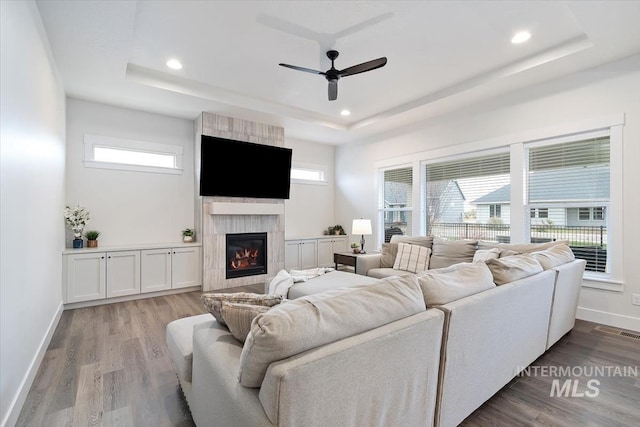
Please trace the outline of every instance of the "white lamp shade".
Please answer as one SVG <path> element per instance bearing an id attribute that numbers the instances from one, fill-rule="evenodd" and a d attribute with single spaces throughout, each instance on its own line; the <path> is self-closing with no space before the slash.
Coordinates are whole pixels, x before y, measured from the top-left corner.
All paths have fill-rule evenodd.
<path id="1" fill-rule="evenodd" d="M 352 226 L 352 234 L 357 235 L 368 235 L 372 234 L 371 220 L 367 219 L 354 219 Z"/>

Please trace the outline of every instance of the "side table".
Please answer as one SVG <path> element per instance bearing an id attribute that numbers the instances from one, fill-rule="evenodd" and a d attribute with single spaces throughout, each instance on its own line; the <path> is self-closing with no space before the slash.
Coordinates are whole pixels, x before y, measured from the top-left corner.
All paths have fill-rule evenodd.
<path id="1" fill-rule="evenodd" d="M 358 257 L 363 256 L 380 253 L 378 252 L 369 252 L 362 254 L 361 253 L 355 254 L 352 252 L 341 252 L 339 253 L 334 253 L 334 259 L 335 269 L 338 270 L 338 264 L 346 266 L 350 266 L 354 268 L 354 273 L 357 272 L 357 261 Z"/>

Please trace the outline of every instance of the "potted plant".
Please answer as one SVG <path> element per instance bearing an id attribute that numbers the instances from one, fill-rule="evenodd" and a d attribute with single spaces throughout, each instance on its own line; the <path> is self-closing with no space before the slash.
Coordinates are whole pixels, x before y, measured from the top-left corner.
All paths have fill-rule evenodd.
<path id="1" fill-rule="evenodd" d="M 82 233 L 84 228 L 90 217 L 90 212 L 78 204 L 74 207 L 67 206 L 64 211 L 64 216 L 67 227 L 71 229 L 74 233 L 73 248 L 82 248 L 83 246 Z"/>
<path id="2" fill-rule="evenodd" d="M 100 234 L 100 232 L 96 230 L 90 230 L 86 232 L 85 233 L 84 235 L 87 239 L 87 247 L 92 248 L 94 248 L 98 246 L 98 242 L 97 240 Z"/>
<path id="3" fill-rule="evenodd" d="M 184 230 L 182 230 L 183 242 L 188 243 L 192 242 L 194 241 L 194 237 L 195 231 L 192 229 L 188 228 Z"/>
<path id="4" fill-rule="evenodd" d="M 342 226 L 338 224 L 334 226 L 333 227 L 333 234 L 336 235 L 344 235 L 346 234 Z"/>
<path id="5" fill-rule="evenodd" d="M 356 254 L 360 253 L 360 244 L 355 242 L 354 242 L 350 244 L 354 254 Z"/>

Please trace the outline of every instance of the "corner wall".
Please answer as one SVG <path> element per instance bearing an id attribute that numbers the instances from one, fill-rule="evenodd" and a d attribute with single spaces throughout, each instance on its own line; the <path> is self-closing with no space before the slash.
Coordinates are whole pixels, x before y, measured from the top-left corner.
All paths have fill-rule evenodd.
<path id="1" fill-rule="evenodd" d="M 610 291 L 582 287 L 578 313 L 578 318 L 640 331 L 640 306 L 631 305 L 631 294 L 640 294 L 640 247 L 637 242 L 640 230 L 637 214 L 640 210 L 640 192 L 636 189 L 640 179 L 640 169 L 637 164 L 640 156 L 640 54 L 629 58 L 537 85 L 486 101 L 434 119 L 412 125 L 403 133 L 399 131 L 383 140 L 367 144 L 340 146 L 336 152 L 336 220 L 345 222 L 354 217 L 366 215 L 377 223 L 376 162 L 424 151 L 437 149 L 438 155 L 444 156 L 458 154 L 456 146 L 464 143 L 476 150 L 487 149 L 519 141 L 509 140 L 510 136 L 545 128 L 552 128 L 622 113 L 626 116 L 623 129 L 623 212 L 621 218 L 624 236 L 622 257 L 624 286 L 622 292 Z M 351 161 L 358 157 L 359 168 L 353 168 Z"/>
<path id="2" fill-rule="evenodd" d="M 64 222 L 62 214 L 64 207 L 65 133 L 65 96 L 50 53 L 50 49 L 36 5 L 32 2 L 2 1 L 0 5 L 1 80 L 0 213 L 0 425 L 14 425 L 62 312 L 61 280 L 62 272 L 61 252 L 64 247 Z"/>

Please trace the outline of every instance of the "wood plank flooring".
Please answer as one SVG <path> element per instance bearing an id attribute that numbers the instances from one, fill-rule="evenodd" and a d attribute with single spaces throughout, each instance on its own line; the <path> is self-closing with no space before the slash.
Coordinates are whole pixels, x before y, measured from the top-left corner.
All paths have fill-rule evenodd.
<path id="1" fill-rule="evenodd" d="M 199 299 L 200 291 L 64 311 L 21 412 L 16 426 L 193 426 L 193 421 L 178 385 L 165 344 L 165 327 L 172 320 L 206 312 Z M 573 426 L 640 426 L 640 378 L 633 376 L 597 378 L 600 382 L 598 397 L 549 397 L 554 377 L 532 376 L 517 377 L 465 420 L 462 426 L 535 426 L 542 425 Z M 640 340 L 603 332 L 593 322 L 577 321 L 576 328 L 536 361 L 532 366 L 640 366 Z M 244 291 L 263 293 L 263 284 L 224 290 L 225 292 Z M 580 378 L 580 391 L 585 391 L 587 378 Z"/>

